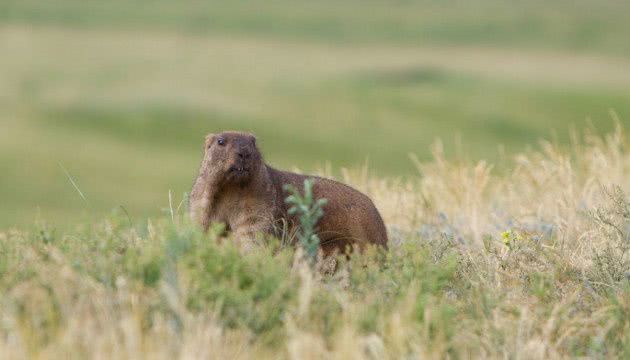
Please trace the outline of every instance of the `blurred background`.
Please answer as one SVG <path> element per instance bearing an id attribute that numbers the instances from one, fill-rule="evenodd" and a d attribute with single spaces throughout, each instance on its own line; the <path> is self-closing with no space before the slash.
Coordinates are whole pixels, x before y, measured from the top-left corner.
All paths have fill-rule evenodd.
<path id="1" fill-rule="evenodd" d="M 614 126 L 609 112 L 612 108 L 626 125 L 630 120 L 630 2 L 619 0 L 442 1 L 296 0 L 255 1 L 89 0 L 0 0 L 0 228 L 32 223 L 39 218 L 54 221 L 59 226 L 97 217 L 123 206 L 133 220 L 160 214 L 169 204 L 169 189 L 176 207 L 196 176 L 204 134 L 232 128 L 255 132 L 268 162 L 278 167 L 315 171 L 329 164 L 332 169 L 359 167 L 367 161 L 377 177 L 405 176 L 417 173 L 407 154 L 414 153 L 421 159 L 430 159 L 430 143 L 442 137 L 449 155 L 469 158 L 498 160 L 501 146 L 508 156 L 545 137 L 567 144 L 571 125 L 582 129 L 589 121 L 601 132 Z"/>

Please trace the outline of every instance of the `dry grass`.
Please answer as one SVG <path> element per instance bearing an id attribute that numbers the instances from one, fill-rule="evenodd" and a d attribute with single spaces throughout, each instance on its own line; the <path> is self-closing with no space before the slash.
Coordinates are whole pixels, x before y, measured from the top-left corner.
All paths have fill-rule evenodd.
<path id="1" fill-rule="evenodd" d="M 236 358 L 347 359 L 450 358 L 629 358 L 630 349 L 630 207 L 626 193 L 630 190 L 630 160 L 622 129 L 603 137 L 588 132 L 575 138 L 570 151 L 548 142 L 495 168 L 489 164 L 445 160 L 439 145 L 434 148 L 435 160 L 417 164 L 420 175 L 407 179 L 376 179 L 365 171 L 344 173 L 345 180 L 369 194 L 383 213 L 391 233 L 391 248 L 387 253 L 369 252 L 343 264 L 333 277 L 311 272 L 298 252 L 270 247 L 242 257 L 230 244 L 215 245 L 213 235 L 201 236 L 180 221 L 162 220 L 132 225 L 123 215 L 61 235 L 42 224 L 29 231 L 13 230 L 0 234 L 0 358 Z"/>

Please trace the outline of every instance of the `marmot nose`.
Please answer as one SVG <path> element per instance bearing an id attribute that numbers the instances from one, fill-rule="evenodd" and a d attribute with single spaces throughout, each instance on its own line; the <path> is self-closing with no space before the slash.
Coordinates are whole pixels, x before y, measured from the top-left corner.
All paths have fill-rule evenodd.
<path id="1" fill-rule="evenodd" d="M 251 153 L 248 151 L 239 151 L 238 153 L 238 157 L 242 159 L 249 159 L 251 157 Z"/>

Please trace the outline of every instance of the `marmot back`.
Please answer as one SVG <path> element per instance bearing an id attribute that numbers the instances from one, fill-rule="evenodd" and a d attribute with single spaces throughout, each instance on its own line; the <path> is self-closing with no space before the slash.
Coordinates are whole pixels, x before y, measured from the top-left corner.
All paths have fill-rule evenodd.
<path id="1" fill-rule="evenodd" d="M 325 254 L 330 254 L 336 250 L 344 252 L 350 247 L 363 247 L 367 244 L 373 244 L 387 247 L 388 238 L 385 226 L 380 214 L 369 197 L 349 186 L 333 180 L 314 176 L 310 176 L 282 171 L 267 167 L 276 188 L 276 192 L 281 197 L 276 201 L 282 204 L 281 211 L 283 217 L 293 224 L 298 224 L 298 219 L 287 214 L 289 206 L 283 201 L 289 194 L 281 190 L 285 184 L 290 184 L 303 191 L 304 179 L 314 179 L 313 192 L 314 197 L 318 199 L 327 199 L 328 203 L 324 207 L 324 215 L 318 222 L 317 226 L 320 245 Z"/>

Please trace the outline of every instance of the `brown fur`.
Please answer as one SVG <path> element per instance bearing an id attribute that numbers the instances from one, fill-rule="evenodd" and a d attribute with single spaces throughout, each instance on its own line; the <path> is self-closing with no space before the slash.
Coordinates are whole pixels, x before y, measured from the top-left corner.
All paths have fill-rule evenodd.
<path id="1" fill-rule="evenodd" d="M 217 135 L 211 134 L 206 137 L 204 158 L 190 196 L 190 216 L 206 230 L 211 223 L 224 223 L 245 248 L 250 248 L 258 234 L 271 234 L 281 237 L 282 225 L 286 224 L 291 232 L 298 220 L 287 213 L 289 207 L 284 200 L 288 195 L 283 187 L 286 183 L 303 190 L 304 179 L 311 178 L 315 180 L 313 190 L 315 197 L 328 199 L 328 203 L 324 206 L 324 215 L 319 221 L 317 225 L 321 248 L 326 256 L 337 251 L 344 252 L 355 247 L 363 248 L 367 243 L 387 247 L 387 234 L 382 218 L 372 202 L 367 196 L 348 186 L 329 179 L 298 174 L 277 170 L 265 164 L 253 135 L 239 132 L 225 132 Z"/>

